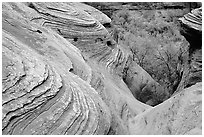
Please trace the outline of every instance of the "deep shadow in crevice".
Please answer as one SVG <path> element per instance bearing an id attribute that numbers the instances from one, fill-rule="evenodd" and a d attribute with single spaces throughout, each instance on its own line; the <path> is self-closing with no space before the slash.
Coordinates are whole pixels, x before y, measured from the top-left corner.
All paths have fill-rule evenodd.
<path id="1" fill-rule="evenodd" d="M 41 33 L 43 33 L 39 30 L 38 30 L 35 32 Z"/>
<path id="2" fill-rule="evenodd" d="M 28 3 L 28 7 L 29 7 L 37 11 L 38 11 L 33 4 L 34 3 L 29 2 L 31 3 Z"/>
<path id="3" fill-rule="evenodd" d="M 76 36 L 73 40 L 75 41 L 73 42 L 77 42 L 78 40 L 78 38 Z"/>
<path id="4" fill-rule="evenodd" d="M 115 44 L 111 41 L 107 41 L 106 43 L 108 47 L 111 47 L 112 49 L 115 48 Z"/>
<path id="5" fill-rule="evenodd" d="M 70 68 L 69 72 L 73 73 L 74 69 L 72 68 Z"/>
<path id="6" fill-rule="evenodd" d="M 111 28 L 112 24 L 111 26 L 111 23 L 105 23 L 102 25 L 106 28 Z"/>

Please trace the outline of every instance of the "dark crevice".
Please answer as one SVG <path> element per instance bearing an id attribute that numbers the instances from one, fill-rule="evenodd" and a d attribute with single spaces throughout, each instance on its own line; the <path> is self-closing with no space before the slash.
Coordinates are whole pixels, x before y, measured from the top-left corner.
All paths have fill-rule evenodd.
<path id="1" fill-rule="evenodd" d="M 107 44 L 109 47 L 112 46 L 111 41 L 107 41 Z"/>
<path id="2" fill-rule="evenodd" d="M 50 7 L 47 7 L 48 9 L 57 11 L 64 12 L 68 12 L 63 10 L 62 10 Z"/>
<path id="3" fill-rule="evenodd" d="M 33 32 L 36 32 L 42 34 L 42 31 L 37 29 L 38 30 L 34 30 L 27 28 L 29 30 Z"/>
<path id="4" fill-rule="evenodd" d="M 78 40 L 78 38 L 76 36 L 73 40 L 75 41 L 73 42 L 77 42 Z"/>
<path id="5" fill-rule="evenodd" d="M 15 115 L 13 116 L 9 119 L 9 123 L 18 117 L 18 116 Z"/>
<path id="6" fill-rule="evenodd" d="M 73 68 L 70 68 L 69 72 L 73 73 L 74 69 L 73 71 Z"/>
<path id="7" fill-rule="evenodd" d="M 111 28 L 111 26 L 112 28 L 111 23 L 105 23 L 102 25 L 106 28 Z"/>
<path id="8" fill-rule="evenodd" d="M 33 4 L 34 3 L 29 3 L 28 6 L 29 7 L 37 11 L 37 10 Z"/>
<path id="9" fill-rule="evenodd" d="M 114 135 L 114 132 L 111 126 L 106 134 L 107 135 Z"/>
<path id="10" fill-rule="evenodd" d="M 114 45 L 112 41 L 107 41 L 106 43 L 108 47 L 111 47 L 113 49 L 115 47 L 115 43 Z"/>
<path id="11" fill-rule="evenodd" d="M 42 31 L 38 30 L 35 32 L 42 33 Z"/>
<path id="12" fill-rule="evenodd" d="M 60 29 L 57 28 L 57 32 L 58 31 L 60 35 L 63 35 Z"/>

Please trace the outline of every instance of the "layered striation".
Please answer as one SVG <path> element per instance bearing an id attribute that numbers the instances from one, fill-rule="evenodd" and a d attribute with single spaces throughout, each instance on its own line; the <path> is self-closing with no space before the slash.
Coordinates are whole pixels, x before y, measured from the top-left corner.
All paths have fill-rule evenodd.
<path id="1" fill-rule="evenodd" d="M 159 111 L 161 116 L 166 115 L 169 102 L 173 106 L 177 101 L 184 100 L 180 107 L 176 107 L 175 111 L 181 109 L 181 113 L 184 114 L 183 109 L 190 108 L 187 114 L 194 118 L 192 103 L 201 102 L 201 83 L 181 93 L 182 97 L 176 97 L 165 102 L 159 106 L 153 108 L 135 99 L 139 94 L 143 102 L 154 102 L 157 95 L 162 95 L 164 89 L 150 77 L 148 73 L 139 66 L 133 62 L 130 54 L 113 40 L 108 32 L 101 23 L 106 23 L 110 22 L 109 18 L 90 7 L 79 3 L 2 3 L 2 70 L 3 74 L 2 79 L 2 134 L 55 134 L 115 134 L 156 134 L 155 123 L 150 121 L 147 125 L 148 128 L 141 129 L 143 116 L 154 117 L 152 120 L 165 122 L 171 119 L 156 119 Z M 185 128 L 184 132 L 158 132 L 161 134 L 181 134 L 188 133 Z M 198 103 L 199 110 L 196 124 L 200 124 L 200 109 L 201 103 Z M 200 134 L 200 125 L 195 128 L 187 128 L 193 130 L 189 134 L 194 132 L 198 128 Z M 194 95 L 194 88 L 198 86 L 199 91 Z M 175 114 L 176 117 L 180 123 L 180 115 Z M 189 97 L 196 96 L 193 101 Z M 183 120 L 184 125 L 189 121 Z M 188 105 L 188 101 L 193 102 Z M 163 128 L 168 127 L 164 124 Z M 99 17 L 95 15 L 103 15 Z M 190 99 L 185 101 L 185 98 Z"/>
<path id="2" fill-rule="evenodd" d="M 48 27 L 52 29 L 69 41 L 81 51 L 82 55 L 87 62 L 91 67 L 95 69 L 99 65 L 103 69 L 114 75 L 119 76 L 124 79 L 126 83 L 129 87 L 134 96 L 138 99 L 143 98 L 147 93 L 152 94 L 147 98 L 139 101 L 146 102 L 150 100 L 154 100 L 152 104 L 159 102 L 156 97 L 162 94 L 166 94 L 165 89 L 159 85 L 156 81 L 153 80 L 149 74 L 134 62 L 131 58 L 132 55 L 116 43 L 101 23 L 89 14 L 83 10 L 83 5 L 81 9 L 77 6 L 72 3 L 28 3 L 28 6 L 34 10 L 39 13 L 38 17 L 32 18 L 32 21 L 39 23 L 43 26 Z M 136 83 L 140 88 L 132 88 L 132 83 Z M 134 68 L 137 72 L 136 73 L 130 69 Z M 142 73 L 139 72 L 142 71 Z"/>
<path id="3" fill-rule="evenodd" d="M 105 14 L 93 7 L 82 3 L 76 2 L 70 2 L 69 4 L 73 6 L 71 7 L 76 7 L 74 8 L 82 10 L 86 12 L 96 19 L 97 20 L 103 25 L 109 24 L 111 23 L 111 19 Z"/>
<path id="4" fill-rule="evenodd" d="M 193 10 L 189 13 L 185 15 L 183 16 L 185 17 L 180 18 L 180 22 L 181 20 L 182 22 L 183 23 L 189 26 L 189 27 L 199 31 L 202 31 L 202 8 L 203 7 L 199 8 Z"/>
<path id="5" fill-rule="evenodd" d="M 120 61 L 125 57 L 120 49 L 115 49 L 112 56 L 110 52 L 113 48 L 109 47 L 105 44 L 94 44 L 95 42 L 100 43 L 98 36 L 103 37 L 109 35 L 105 28 L 96 20 L 84 11 L 76 10 L 68 4 L 57 3 L 60 5 L 53 3 L 36 3 L 3 3 L 3 75 L 3 100 L 2 107 L 3 117 L 2 121 L 3 125 L 3 134 L 129 134 L 127 126 L 127 119 L 136 115 L 144 111 L 150 107 L 136 100 L 131 93 L 123 81 L 116 75 L 114 77 L 109 73 L 115 74 L 114 69 L 105 69 L 106 59 L 99 61 L 105 57 L 104 52 L 110 56 L 112 63 L 116 64 L 119 56 Z M 55 6 L 66 6 L 67 14 L 59 14 Z M 74 47 L 70 42 L 74 43 L 76 38 L 84 39 Z M 84 43 L 86 39 L 90 40 L 93 39 L 93 43 L 88 44 Z M 44 7 L 49 7 L 53 12 L 45 11 Z M 67 24 L 60 20 L 62 15 Z M 85 32 L 82 35 L 81 29 Z M 59 29 L 62 24 L 63 29 Z M 95 46 L 95 50 L 91 49 Z"/>
<path id="6" fill-rule="evenodd" d="M 2 53 L 3 60 L 2 67 L 3 72 L 2 83 L 2 133 L 5 134 L 73 134 L 105 134 L 109 131 L 111 119 L 110 111 L 98 94 L 86 81 L 90 81 L 90 68 L 84 61 L 78 49 L 77 49 L 70 43 L 53 31 L 40 26 L 36 24 L 32 24 L 29 20 L 30 14 L 23 11 L 29 11 L 28 7 L 21 3 L 3 3 L 3 18 L 2 22 L 3 26 Z M 73 68 L 77 68 L 79 70 L 83 68 L 83 75 L 77 76 L 70 72 Z"/>

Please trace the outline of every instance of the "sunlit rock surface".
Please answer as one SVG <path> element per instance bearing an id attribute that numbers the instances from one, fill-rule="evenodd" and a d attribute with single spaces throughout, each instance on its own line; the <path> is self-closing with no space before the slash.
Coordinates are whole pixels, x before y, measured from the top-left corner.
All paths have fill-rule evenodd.
<path id="1" fill-rule="evenodd" d="M 191 11 L 191 12 L 185 15 L 183 15 L 185 16 L 179 19 L 183 22 L 183 23 L 189 27 L 199 31 L 202 31 L 202 8 L 198 8 Z"/>
<path id="2" fill-rule="evenodd" d="M 137 116 L 130 121 L 130 128 L 131 134 L 152 134 L 150 135 L 160 134 L 171 135 L 171 134 L 175 135 L 184 134 L 202 134 L 202 83 L 198 83 L 188 88 L 187 88 L 178 94 L 172 97 L 161 104 L 160 104 L 153 108 L 151 108 Z"/>
<path id="3" fill-rule="evenodd" d="M 3 3 L 3 30 L 2 34 L 3 38 L 2 44 L 3 70 L 2 109 L 2 130 L 3 134 L 106 134 L 110 128 L 111 116 L 110 111 L 107 106 L 95 90 L 84 80 L 70 72 L 75 67 L 80 67 L 84 70 L 83 75 L 84 79 L 90 80 L 91 77 L 90 68 L 84 61 L 78 49 L 76 49 L 73 45 L 51 30 L 45 28 L 31 22 L 29 22 L 32 12 L 28 7 L 21 3 L 13 4 Z"/>
<path id="4" fill-rule="evenodd" d="M 111 19 L 106 15 L 104 14 L 100 11 L 95 8 L 92 8 L 94 7 L 81 3 L 77 2 L 68 3 L 74 7 L 74 8 L 82 10 L 86 12 L 96 19 L 97 20 L 102 24 L 106 24 L 111 23 Z"/>
<path id="5" fill-rule="evenodd" d="M 131 125 L 130 122 L 151 111 L 159 111 L 159 106 L 153 108 L 135 99 L 133 91 L 146 94 L 156 92 L 162 93 L 162 87 L 152 79 L 146 71 L 132 62 L 129 53 L 116 44 L 108 32 L 101 23 L 100 18 L 94 18 L 94 14 L 88 13 L 85 7 L 79 8 L 81 4 L 65 3 L 3 3 L 2 6 L 2 100 L 2 133 L 5 134 L 137 134 L 143 132 L 142 129 L 139 131 L 135 131 L 139 123 Z M 153 97 L 147 97 L 146 101 L 151 100 Z M 194 130 L 190 133 L 192 134 L 200 128 Z M 123 81 L 122 79 L 126 80 L 127 86 Z M 160 105 L 165 106 L 168 102 Z M 131 87 L 135 90 L 130 91 Z M 185 105 L 180 106 L 185 108 Z"/>
<path id="6" fill-rule="evenodd" d="M 36 9 L 39 9 L 39 11 L 34 10 L 32 3 L 3 3 L 3 53 L 3 83 L 2 96 L 3 100 L 2 105 L 2 124 L 2 130 L 3 134 L 129 134 L 127 123 L 127 118 L 135 116 L 150 107 L 136 100 L 122 80 L 117 75 L 113 76 L 102 64 L 99 66 L 98 61 L 100 57 L 92 57 L 95 61 L 89 61 L 94 65 L 90 67 L 83 59 L 94 55 L 95 51 L 84 51 L 91 50 L 90 46 L 101 49 L 108 49 L 112 52 L 112 48 L 105 46 L 98 47 L 94 45 L 96 37 L 108 34 L 104 27 L 87 13 L 73 10 L 69 4 L 55 3 L 37 3 Z M 81 52 L 68 41 L 69 40 L 73 43 L 76 41 L 71 41 L 76 37 L 83 39 L 85 43 L 87 38 L 92 39 L 94 43 L 87 44 L 79 43 L 77 44 Z M 55 10 L 55 6 L 67 6 L 67 14 L 60 14 Z M 62 33 L 67 29 L 67 33 L 62 37 L 53 31 L 59 31 Z M 61 20 L 60 16 L 65 16 L 65 23 Z M 117 61 L 116 56 L 112 55 L 113 62 Z M 56 25 L 54 21 L 58 21 L 55 30 L 52 24 Z M 52 10 L 45 11 L 44 7 L 48 7 Z M 84 30 L 84 35 L 76 30 Z M 120 49 L 115 49 L 115 55 Z M 60 29 L 60 25 L 65 28 Z M 97 27 L 92 29 L 92 25 Z M 54 15 L 51 14 L 54 9 Z"/>
<path id="7" fill-rule="evenodd" d="M 158 103 L 156 96 L 158 95 L 165 94 L 163 87 L 162 87 L 150 77 L 148 73 L 142 69 L 137 65 L 134 62 L 130 61 L 130 54 L 128 53 L 114 41 L 106 29 L 94 18 L 87 13 L 73 6 L 73 3 L 31 3 L 27 5 L 34 10 L 38 12 L 41 17 L 37 17 L 33 18 L 34 22 L 39 22 L 44 26 L 51 28 L 57 32 L 58 34 L 62 36 L 69 41 L 81 51 L 84 58 L 91 67 L 95 69 L 100 68 L 99 70 L 95 70 L 101 72 L 103 68 L 110 73 L 114 75 L 119 76 L 125 78 L 127 85 L 132 85 L 132 83 L 137 84 L 140 88 L 138 89 L 129 87 L 134 96 L 139 99 L 142 95 L 139 94 L 145 89 L 145 94 L 151 93 L 147 99 L 143 99 L 144 103 L 151 99 L 155 100 L 152 104 Z M 133 71 L 129 71 L 127 72 L 130 73 L 124 76 L 124 74 L 128 71 L 126 70 L 131 70 L 134 65 L 134 69 L 138 72 L 142 70 L 142 73 L 136 73 Z M 155 93 L 155 87 L 158 90 Z M 152 93 L 158 94 L 154 96 Z M 143 80 L 137 80 L 142 79 Z"/>

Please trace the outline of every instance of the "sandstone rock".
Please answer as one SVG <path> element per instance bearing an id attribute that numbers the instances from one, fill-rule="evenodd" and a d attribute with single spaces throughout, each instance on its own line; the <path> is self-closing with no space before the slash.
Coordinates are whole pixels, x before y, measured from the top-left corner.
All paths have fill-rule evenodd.
<path id="1" fill-rule="evenodd" d="M 151 107 L 136 100 L 122 80 L 116 74 L 114 78 L 109 72 L 114 69 L 105 70 L 104 63 L 109 63 L 101 60 L 107 56 L 97 56 L 104 52 L 108 55 L 113 51 L 114 55 L 110 55 L 112 63 L 116 63 L 121 60 L 122 51 L 107 46 L 107 41 L 103 44 L 98 37 L 102 37 L 105 40 L 104 36 L 108 36 L 108 33 L 104 27 L 87 13 L 78 11 L 68 4 L 56 3 L 3 3 L 3 77 L 3 99 L 2 110 L 3 114 L 2 123 L 3 123 L 2 130 L 3 134 L 130 134 L 127 125 L 127 119 L 144 111 Z M 60 11 L 67 10 L 66 14 L 60 14 L 56 7 L 65 6 L 66 8 Z M 80 49 L 82 53 L 70 43 L 67 41 L 70 41 Z M 91 64 L 85 63 L 84 59 L 90 59 L 86 61 Z M 119 61 L 117 57 L 120 52 Z M 76 36 L 79 40 L 75 41 Z M 67 39 L 62 38 L 60 34 Z"/>
<path id="2" fill-rule="evenodd" d="M 2 8 L 2 44 L 3 48 L 2 57 L 3 58 L 2 65 L 3 70 L 2 85 L 2 133 L 5 134 L 131 134 L 140 133 L 144 130 L 135 131 L 134 125 L 130 125 L 130 121 L 136 119 L 140 119 L 141 115 L 152 115 L 147 112 L 156 111 L 160 109 L 153 108 L 135 99 L 131 92 L 121 78 L 133 77 L 138 87 L 142 86 L 141 90 L 145 90 L 145 94 L 157 90 L 160 86 L 141 68 L 130 61 L 130 55 L 123 50 L 120 46 L 116 44 L 107 31 L 98 21 L 86 12 L 74 6 L 70 3 L 3 3 Z M 188 133 L 196 133 L 201 127 L 196 127 Z M 134 67 L 138 71 L 139 75 L 132 72 Z M 162 106 L 168 106 L 168 101 Z M 151 88 L 152 84 L 158 88 Z M 186 107 L 183 103 L 181 107 Z M 136 127 L 141 123 L 136 123 Z M 164 109 L 164 113 L 168 110 Z M 136 81 L 138 77 L 140 80 Z"/>
<path id="3" fill-rule="evenodd" d="M 111 19 L 105 14 L 104 14 L 100 11 L 95 8 L 93 8 L 93 7 L 82 3 L 76 2 L 72 2 L 72 3 L 70 2 L 69 4 L 76 8 L 77 9 L 78 9 L 82 10 L 86 12 L 96 19 L 97 20 L 102 24 L 107 24 L 111 23 Z"/>
<path id="4" fill-rule="evenodd" d="M 188 87 L 195 84 L 195 83 L 203 81 L 202 80 L 202 8 L 200 8 L 192 10 L 192 12 L 187 14 L 183 17 L 179 19 L 181 23 L 181 33 L 186 39 L 190 44 L 189 48 L 188 53 L 189 58 L 186 66 L 185 67 L 185 71 L 183 77 L 179 86 L 179 90 L 180 90 L 182 86 L 183 88 Z"/>
<path id="5" fill-rule="evenodd" d="M 5 134 L 106 134 L 110 128 L 111 116 L 110 111 L 98 94 L 88 83 L 69 71 L 77 64 L 83 68 L 83 75 L 90 79 L 90 68 L 84 61 L 78 49 L 77 49 L 70 43 L 56 33 L 51 30 L 47 29 L 29 21 L 32 14 L 37 14 L 32 12 L 29 7 L 21 3 L 3 3 L 3 18 L 2 22 L 3 28 L 2 50 L 3 58 L 3 77 L 2 83 L 3 87 L 2 96 L 2 133 Z"/>
<path id="6" fill-rule="evenodd" d="M 125 76 L 124 79 L 125 82 L 136 99 L 137 99 L 145 103 L 148 102 L 149 105 L 154 106 L 166 100 L 166 97 L 169 97 L 167 90 L 154 80 L 143 68 L 138 65 L 134 63 L 130 63 L 129 66 Z"/>
<path id="7" fill-rule="evenodd" d="M 140 114 L 131 120 L 130 123 L 129 127 L 130 127 L 131 134 L 145 134 L 145 135 L 149 134 L 153 135 L 158 134 L 172 135 L 172 134 L 176 135 L 183 134 L 202 134 L 202 101 L 202 83 L 197 83 L 197 84 L 190 87 L 182 91 L 178 94 L 155 107 L 149 109 L 143 113 Z"/>
<path id="8" fill-rule="evenodd" d="M 43 17 L 39 17 L 34 21 L 40 21 L 43 26 L 49 27 L 56 31 L 59 34 L 68 40 L 74 45 L 81 51 L 84 58 L 87 62 L 93 69 L 98 68 L 98 64 L 108 71 L 112 74 L 121 75 L 119 76 L 123 77 L 124 68 L 129 69 L 133 66 L 138 72 L 141 71 L 143 72 L 138 75 L 131 71 L 128 71 L 128 75 L 126 75 L 127 79 L 134 77 L 133 81 L 126 80 L 128 84 L 133 83 L 140 87 L 141 86 L 143 87 L 138 90 L 133 89 L 129 87 L 136 98 L 136 91 L 138 96 L 143 96 L 138 94 L 144 89 L 145 89 L 143 94 L 151 94 L 148 99 L 144 99 L 143 103 L 149 99 L 153 98 L 152 92 L 154 95 L 154 99 L 161 94 L 165 94 L 164 89 L 156 82 L 141 68 L 133 62 L 128 65 L 128 61 L 130 54 L 125 52 L 112 38 L 108 32 L 98 21 L 88 14 L 80 10 L 73 5 L 73 3 L 31 3 L 31 7 L 39 13 Z M 102 70 L 96 70 L 100 72 L 104 70 Z M 157 100 L 154 104 L 158 104 Z M 52 22 L 48 21 L 52 19 Z M 143 80 L 141 80 L 141 76 Z"/>
<path id="9" fill-rule="evenodd" d="M 198 8 L 191 11 L 191 12 L 185 15 L 183 15 L 185 16 L 179 19 L 179 20 L 183 22 L 182 23 L 190 27 L 191 28 L 196 29 L 194 30 L 202 31 L 202 8 Z"/>

